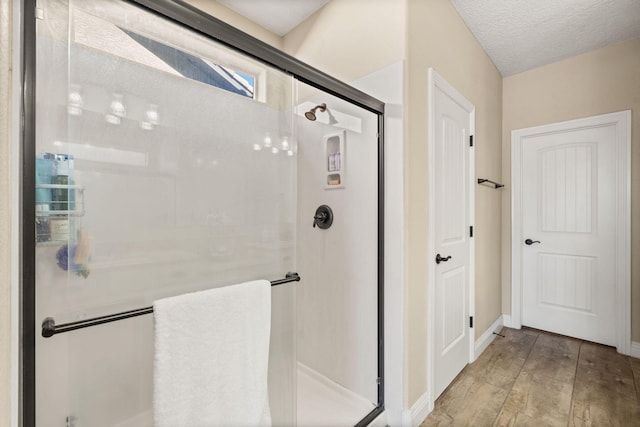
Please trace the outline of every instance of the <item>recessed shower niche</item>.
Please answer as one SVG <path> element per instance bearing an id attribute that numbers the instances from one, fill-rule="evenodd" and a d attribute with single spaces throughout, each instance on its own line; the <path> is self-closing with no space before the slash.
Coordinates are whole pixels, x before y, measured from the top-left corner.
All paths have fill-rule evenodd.
<path id="1" fill-rule="evenodd" d="M 345 167 L 346 163 L 345 138 L 345 131 L 341 131 L 337 133 L 326 135 L 323 138 L 323 146 L 325 151 L 326 167 L 326 176 L 325 189 L 331 189 L 344 188 L 345 184 Z"/>

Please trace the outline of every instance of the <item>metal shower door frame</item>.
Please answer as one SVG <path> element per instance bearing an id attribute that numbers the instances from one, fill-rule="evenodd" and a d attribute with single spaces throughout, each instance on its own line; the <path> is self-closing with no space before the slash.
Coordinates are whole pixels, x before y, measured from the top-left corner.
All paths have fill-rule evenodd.
<path id="1" fill-rule="evenodd" d="M 377 407 L 362 419 L 356 426 L 366 426 L 384 411 L 384 158 L 384 103 L 281 51 L 194 7 L 179 0 L 121 0 L 141 7 L 147 11 L 163 17 L 275 68 L 300 81 L 376 114 L 378 118 L 378 202 L 377 206 L 378 222 L 377 286 L 378 312 L 377 332 L 378 378 L 378 398 Z M 20 309 L 20 405 L 19 409 L 20 425 L 24 427 L 36 427 L 36 378 L 35 365 L 36 338 L 39 326 L 35 317 L 36 296 L 35 287 L 35 256 L 36 252 L 35 233 L 35 183 L 36 127 L 35 89 L 36 77 L 36 0 L 22 0 L 22 26 L 20 30 L 22 39 L 21 66 L 21 131 L 22 203 L 21 270 Z"/>

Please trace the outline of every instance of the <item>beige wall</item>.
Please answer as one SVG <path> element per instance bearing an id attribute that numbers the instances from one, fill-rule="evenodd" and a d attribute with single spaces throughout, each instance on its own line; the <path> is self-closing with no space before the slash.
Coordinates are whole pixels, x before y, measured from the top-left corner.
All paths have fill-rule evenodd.
<path id="1" fill-rule="evenodd" d="M 503 83 L 503 148 L 502 163 L 504 181 L 510 183 L 511 130 L 624 110 L 632 110 L 632 215 L 632 269 L 631 273 L 632 289 L 632 341 L 640 341 L 640 184 L 640 118 L 640 38 L 610 46 L 506 78 Z M 505 313 L 511 312 L 510 266 L 510 194 L 506 191 L 503 195 L 503 290 L 502 306 Z"/>
<path id="2" fill-rule="evenodd" d="M 428 269 L 432 264 L 427 259 L 428 189 L 427 148 L 428 126 L 428 113 L 427 97 L 428 85 L 427 70 L 431 66 L 476 106 L 476 176 L 500 181 L 501 163 L 501 129 L 502 77 L 448 0 L 409 0 L 408 15 L 409 32 L 408 47 L 409 82 L 408 91 L 408 138 L 405 142 L 405 183 L 407 190 L 405 212 L 408 257 L 409 349 L 408 357 L 409 373 L 409 406 L 426 392 L 427 313 L 426 308 L 427 294 L 426 289 Z M 476 337 L 480 336 L 501 314 L 500 297 L 500 219 L 500 191 L 478 186 L 476 190 L 475 224 L 476 270 Z"/>
<path id="3" fill-rule="evenodd" d="M 405 0 L 332 0 L 285 36 L 283 47 L 287 53 L 343 81 L 349 82 L 405 58 Z"/>
<path id="4" fill-rule="evenodd" d="M 10 418 L 10 369 L 11 312 L 10 298 L 11 274 L 11 223 L 10 219 L 11 207 L 11 194 L 10 179 L 11 175 L 10 148 L 11 134 L 10 130 L 11 118 L 11 40 L 12 0 L 0 0 L 0 427 L 9 426 Z"/>
<path id="5" fill-rule="evenodd" d="M 254 37 L 279 49 L 282 49 L 282 38 L 275 34 L 267 30 L 250 20 L 214 0 L 185 0 L 186 2 L 223 21 L 249 34 Z"/>

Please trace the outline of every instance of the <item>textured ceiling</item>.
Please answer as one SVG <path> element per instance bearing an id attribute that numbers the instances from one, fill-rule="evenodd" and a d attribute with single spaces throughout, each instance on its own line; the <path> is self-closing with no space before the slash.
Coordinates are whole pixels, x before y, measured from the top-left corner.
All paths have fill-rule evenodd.
<path id="1" fill-rule="evenodd" d="M 461 17 L 496 65 L 503 76 L 508 76 L 611 44 L 640 36 L 640 0 L 451 0 Z M 216 0 L 219 2 L 276 34 L 283 36 L 327 3 L 330 0 Z"/>
<path id="2" fill-rule="evenodd" d="M 327 3 L 330 0 L 219 0 L 217 1 L 254 22 L 276 34 L 283 36 Z"/>
<path id="3" fill-rule="evenodd" d="M 503 76 L 508 76 L 624 40 L 640 37 L 640 0 L 450 0 L 457 11 L 493 61 Z"/>

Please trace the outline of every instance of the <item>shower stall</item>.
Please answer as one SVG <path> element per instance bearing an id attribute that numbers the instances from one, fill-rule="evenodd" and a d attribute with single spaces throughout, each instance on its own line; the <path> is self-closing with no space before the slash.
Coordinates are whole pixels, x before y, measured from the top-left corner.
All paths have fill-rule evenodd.
<path id="1" fill-rule="evenodd" d="M 272 280 L 272 305 L 268 384 L 273 426 L 343 426 L 368 424 L 384 410 L 383 345 L 383 103 L 179 1 L 65 0 L 25 0 L 24 18 L 24 235 L 22 415 L 25 427 L 152 427 L 154 335 L 152 304 L 157 299 L 259 279 Z"/>

